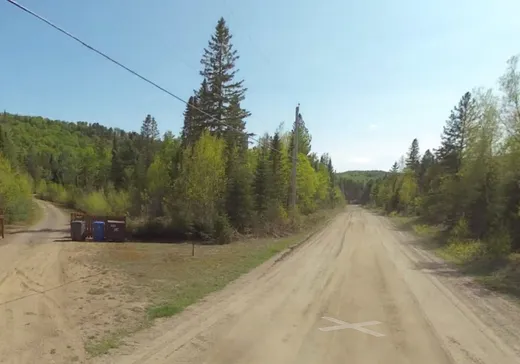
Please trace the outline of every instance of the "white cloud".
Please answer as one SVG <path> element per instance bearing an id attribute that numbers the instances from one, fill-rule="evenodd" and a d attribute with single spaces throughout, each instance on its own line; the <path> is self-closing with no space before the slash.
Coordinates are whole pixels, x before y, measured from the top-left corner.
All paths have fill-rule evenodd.
<path id="1" fill-rule="evenodd" d="M 367 164 L 371 162 L 371 160 L 370 158 L 362 157 L 353 157 L 353 158 L 348 159 L 349 163 L 358 164 Z"/>

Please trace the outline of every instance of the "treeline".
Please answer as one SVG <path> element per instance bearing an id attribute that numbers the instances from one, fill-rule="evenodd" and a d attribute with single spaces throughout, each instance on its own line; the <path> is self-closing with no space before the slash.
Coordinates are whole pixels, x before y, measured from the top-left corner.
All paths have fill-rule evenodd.
<path id="1" fill-rule="evenodd" d="M 243 80 L 237 80 L 235 63 L 239 58 L 231 43 L 231 35 L 224 19 L 220 19 L 203 55 L 200 87 L 190 98 L 184 114 L 184 124 L 179 137 L 168 131 L 161 137 L 154 116 L 147 115 L 139 132 L 127 132 L 84 122 L 70 123 L 4 113 L 0 118 L 4 141 L 0 151 L 9 162 L 14 175 L 31 182 L 40 196 L 94 214 L 127 215 L 133 223 L 135 234 L 209 239 L 225 242 L 231 240 L 236 232 L 244 234 L 281 234 L 301 226 L 303 216 L 344 204 L 344 198 L 338 187 L 331 159 L 327 154 L 319 156 L 311 152 L 311 136 L 304 123 L 300 123 L 298 139 L 299 149 L 297 168 L 297 211 L 291 211 L 289 207 L 290 183 L 294 130 L 284 131 L 281 126 L 275 133 L 262 135 L 253 147 L 245 122 L 250 113 L 241 106 L 247 90 Z M 5 205 L 7 212 L 11 214 L 12 205 Z"/>
<path id="2" fill-rule="evenodd" d="M 0 153 L 0 214 L 4 212 L 7 223 L 18 221 L 24 221 L 30 217 L 32 209 L 32 187 L 29 176 L 25 173 L 21 173 L 11 166 L 10 162 Z M 2 146 L 2 135 L 0 130 L 0 149 Z"/>
<path id="3" fill-rule="evenodd" d="M 373 203 L 389 212 L 418 215 L 428 223 L 444 225 L 452 240 L 472 242 L 479 241 L 482 245 L 482 254 L 501 255 L 520 250 L 520 73 L 518 69 L 518 56 L 508 59 L 506 72 L 499 78 L 499 91 L 477 89 L 472 93 L 466 92 L 451 112 L 442 133 L 440 146 L 433 151 L 427 150 L 420 156 L 418 139 L 414 139 L 405 157 L 395 163 L 385 177 L 367 186 Z"/>
<path id="4" fill-rule="evenodd" d="M 340 173 L 336 175 L 339 187 L 348 202 L 359 204 L 366 204 L 370 202 L 370 190 L 366 187 L 374 181 L 384 176 L 386 172 L 379 170 L 354 170 Z"/>

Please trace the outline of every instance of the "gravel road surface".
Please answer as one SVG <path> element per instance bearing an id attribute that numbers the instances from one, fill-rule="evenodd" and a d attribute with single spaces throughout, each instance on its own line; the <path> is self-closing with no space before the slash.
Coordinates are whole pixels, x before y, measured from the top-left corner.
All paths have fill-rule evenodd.
<path id="1" fill-rule="evenodd" d="M 369 364 L 440 364 L 451 363 L 486 364 L 512 364 L 520 362 L 520 311 L 516 305 L 503 298 L 479 288 L 468 279 L 460 276 L 436 258 L 416 246 L 413 237 L 397 230 L 385 219 L 352 205 L 327 227 L 289 254 L 275 258 L 172 319 L 165 320 L 127 340 L 127 345 L 109 355 L 96 359 L 94 363 L 140 364 L 193 363 L 238 364 L 336 363 Z"/>

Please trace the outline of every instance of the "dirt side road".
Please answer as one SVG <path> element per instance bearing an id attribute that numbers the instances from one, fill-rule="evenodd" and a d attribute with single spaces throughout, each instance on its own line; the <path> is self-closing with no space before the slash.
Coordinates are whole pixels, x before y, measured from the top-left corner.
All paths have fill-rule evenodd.
<path id="1" fill-rule="evenodd" d="M 64 312 L 70 300 L 64 290 L 55 288 L 69 281 L 71 277 L 67 276 L 67 256 L 60 253 L 64 245 L 54 241 L 64 238 L 68 222 L 66 215 L 51 204 L 38 201 L 44 211 L 44 218 L 36 225 L 29 229 L 17 231 L 0 241 L 0 363 L 18 364 L 33 363 L 58 363 L 75 361 L 79 362 L 84 359 L 83 343 L 79 335 L 76 322 L 70 319 Z"/>
<path id="2" fill-rule="evenodd" d="M 244 363 L 285 363 L 426 364 L 463 363 L 480 364 L 519 364 L 520 348 L 512 346 L 518 341 L 520 310 L 506 301 L 493 296 L 480 296 L 475 303 L 475 291 L 453 277 L 442 277 L 432 269 L 436 261 L 427 254 L 413 247 L 402 233 L 394 230 L 387 220 L 352 206 L 327 228 L 281 261 L 272 260 L 200 303 L 191 307 L 175 318 L 161 322 L 153 328 L 135 335 L 132 342 L 110 356 L 98 358 L 95 362 L 120 364 L 213 363 L 217 364 Z M 507 330 L 498 325 L 508 321 Z"/>

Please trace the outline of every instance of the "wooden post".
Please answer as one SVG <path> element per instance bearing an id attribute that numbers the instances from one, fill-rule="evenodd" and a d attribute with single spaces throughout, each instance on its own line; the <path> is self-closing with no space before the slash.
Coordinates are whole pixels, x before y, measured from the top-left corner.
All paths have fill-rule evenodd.
<path id="1" fill-rule="evenodd" d="M 3 240 L 5 238 L 4 231 L 4 213 L 2 209 L 0 209 L 0 235 Z"/>

